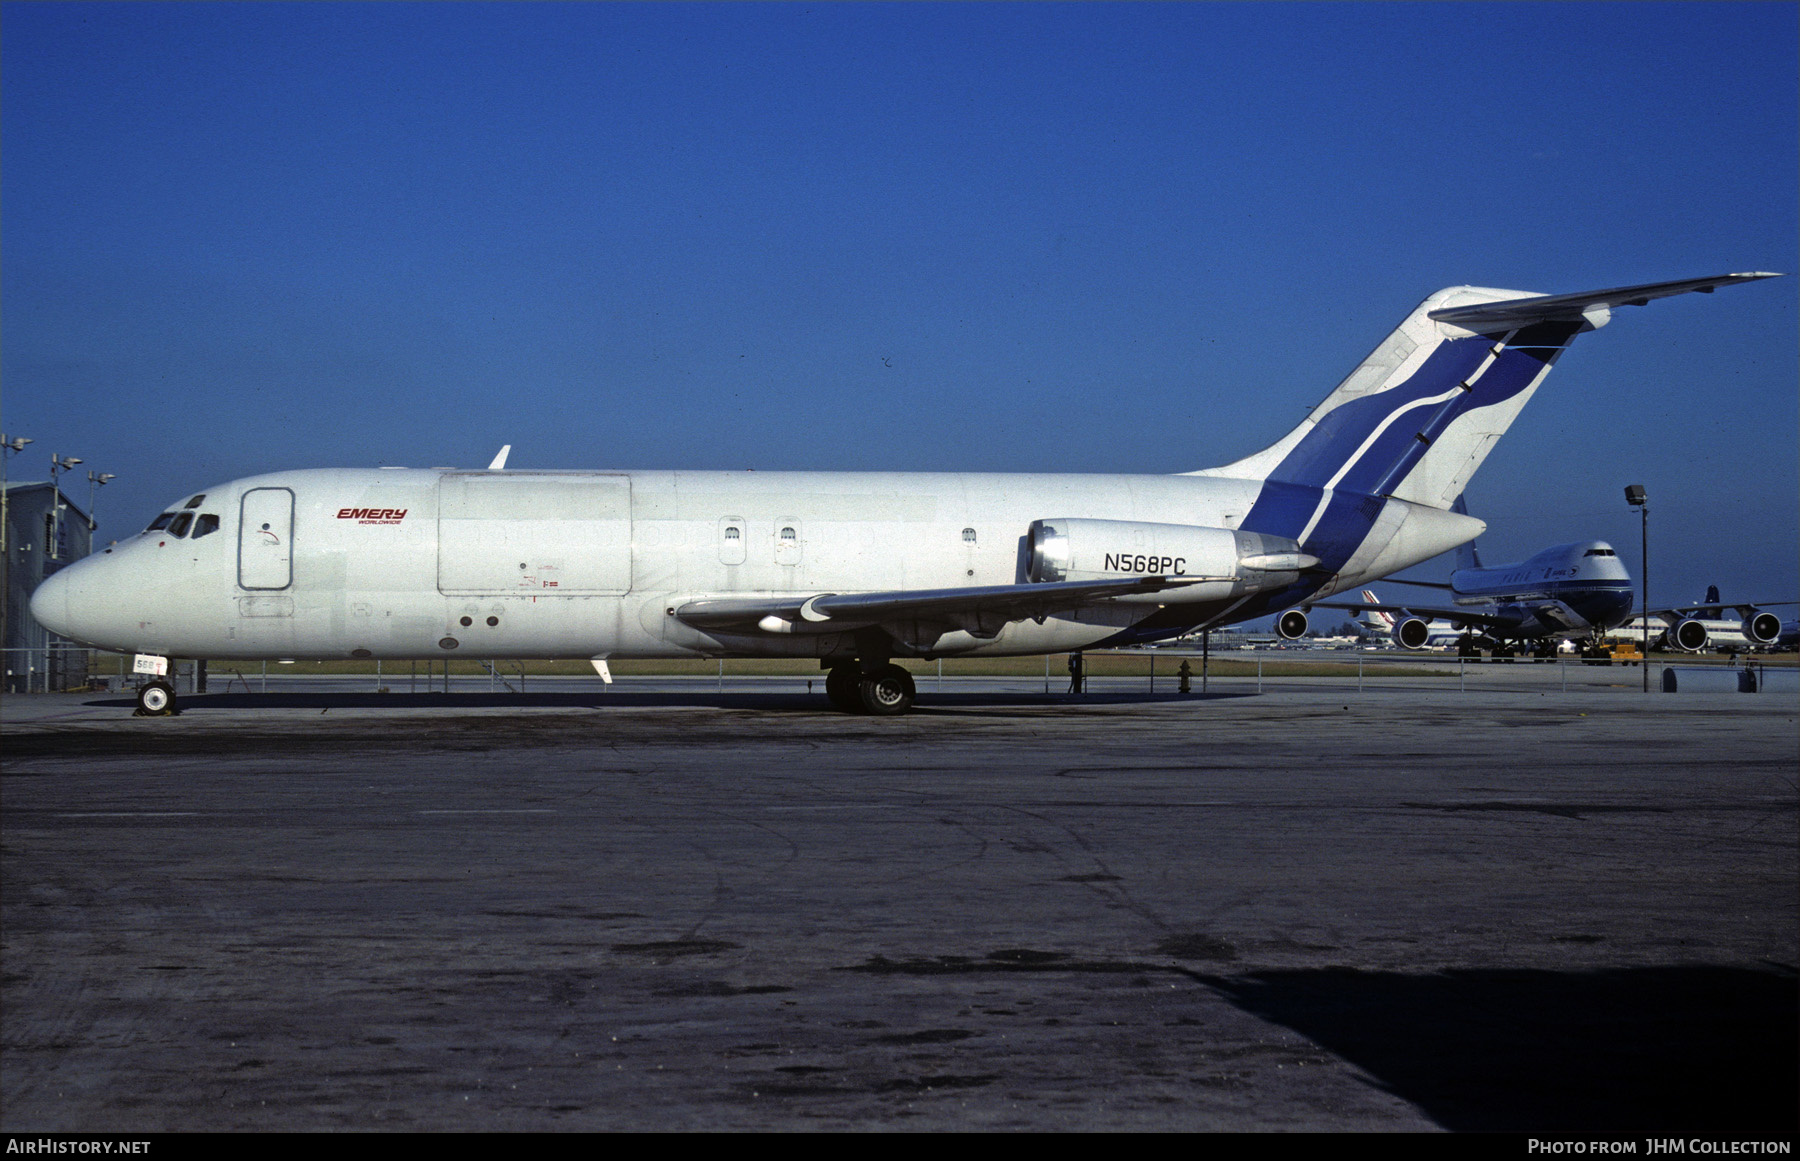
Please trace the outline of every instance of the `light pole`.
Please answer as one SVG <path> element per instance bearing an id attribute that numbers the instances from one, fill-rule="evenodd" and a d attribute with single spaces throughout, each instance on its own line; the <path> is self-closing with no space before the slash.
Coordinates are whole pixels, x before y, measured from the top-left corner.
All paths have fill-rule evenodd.
<path id="1" fill-rule="evenodd" d="M 9 525 L 7 511 L 5 463 L 13 456 L 22 451 L 24 447 L 34 441 L 27 437 L 7 437 L 4 433 L 0 433 L 0 552 L 4 552 L 7 546 L 6 542 Z"/>
<path id="2" fill-rule="evenodd" d="M 112 473 L 100 473 L 90 470 L 87 474 L 90 485 L 90 504 L 88 512 L 88 520 L 90 527 L 90 534 L 97 530 L 96 503 L 97 488 L 104 485 L 117 475 Z M 92 547 L 90 542 L 90 552 Z"/>
<path id="3" fill-rule="evenodd" d="M 1648 670 L 1649 638 L 1649 614 L 1648 587 L 1647 522 L 1648 511 L 1646 490 L 1643 486 L 1634 484 L 1625 487 L 1625 496 L 1629 505 L 1638 509 L 1641 516 L 1641 572 L 1642 600 L 1641 621 L 1643 640 L 1642 648 L 1643 692 L 1649 692 Z"/>
<path id="4" fill-rule="evenodd" d="M 58 477 L 60 473 L 72 470 L 74 466 L 84 461 L 77 457 L 68 456 L 58 457 L 53 452 L 51 473 L 53 489 L 52 501 L 53 523 L 51 542 L 47 556 L 53 558 L 60 555 L 61 514 L 63 506 Z"/>

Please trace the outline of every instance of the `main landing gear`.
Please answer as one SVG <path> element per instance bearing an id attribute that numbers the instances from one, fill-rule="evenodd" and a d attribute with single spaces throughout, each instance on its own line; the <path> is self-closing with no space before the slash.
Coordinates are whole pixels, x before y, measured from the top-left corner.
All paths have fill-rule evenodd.
<path id="1" fill-rule="evenodd" d="M 160 679 L 147 682 L 137 690 L 137 708 L 134 712 L 135 716 L 171 716 L 179 712 L 176 706 L 177 699 L 173 685 Z"/>
<path id="2" fill-rule="evenodd" d="M 859 662 L 847 662 L 835 665 L 829 670 L 826 682 L 827 696 L 833 706 L 846 713 L 864 713 L 880 716 L 902 715 L 912 707 L 916 693 L 915 683 L 910 673 L 900 666 L 890 663 L 881 663 L 867 671 Z"/>

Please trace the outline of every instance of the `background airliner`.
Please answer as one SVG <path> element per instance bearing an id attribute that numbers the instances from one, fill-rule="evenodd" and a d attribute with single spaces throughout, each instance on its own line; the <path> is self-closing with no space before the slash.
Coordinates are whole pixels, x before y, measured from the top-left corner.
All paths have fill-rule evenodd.
<path id="1" fill-rule="evenodd" d="M 1633 584 L 1612 546 L 1600 541 L 1586 541 L 1550 547 L 1519 563 L 1483 568 L 1472 543 L 1459 549 L 1459 566 L 1448 584 L 1390 579 L 1394 582 L 1447 591 L 1449 603 L 1381 605 L 1366 591 L 1362 602 L 1316 601 L 1318 607 L 1379 611 L 1392 621 L 1391 638 L 1403 648 L 1417 649 L 1440 643 L 1446 631 L 1471 637 L 1463 646 L 1472 647 L 1480 637 L 1497 644 L 1502 656 L 1516 643 L 1530 643 L 1539 656 L 1554 656 L 1561 641 L 1572 640 L 1589 650 L 1611 629 L 1629 619 L 1633 603 Z"/>
<path id="2" fill-rule="evenodd" d="M 1761 606 L 1795 604 L 1791 601 L 1774 602 L 1732 603 L 1721 601 L 1717 586 L 1710 586 L 1703 600 L 1692 605 L 1651 610 L 1648 635 L 1654 648 L 1664 648 L 1693 653 L 1726 650 L 1744 652 L 1778 647 L 1786 633 L 1786 627 L 1779 617 L 1764 610 Z M 1641 617 L 1614 631 L 1616 636 L 1631 637 L 1644 631 Z"/>
<path id="3" fill-rule="evenodd" d="M 819 660 L 833 704 L 850 712 L 903 713 L 914 701 L 913 679 L 893 658 L 1035 654 L 1151 641 L 1292 609 L 1418 563 L 1473 539 L 1486 525 L 1450 508 L 1574 336 L 1607 323 L 1612 308 L 1771 277 L 1760 271 L 1554 296 L 1462 286 L 1433 293 L 1292 431 L 1272 446 L 1227 466 L 1171 476 L 806 473 L 336 469 L 275 473 L 214 485 L 175 502 L 143 534 L 61 570 L 34 593 L 31 612 L 50 629 L 82 644 L 137 653 L 139 670 L 160 675 L 170 658 L 584 658 L 647 657 L 800 656 Z M 140 712 L 172 711 L 174 689 L 159 676 L 139 690 Z"/>

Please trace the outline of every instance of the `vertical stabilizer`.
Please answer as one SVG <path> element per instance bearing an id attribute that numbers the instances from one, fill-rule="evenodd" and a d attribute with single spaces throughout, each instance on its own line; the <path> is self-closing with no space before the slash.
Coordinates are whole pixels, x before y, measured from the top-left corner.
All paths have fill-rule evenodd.
<path id="1" fill-rule="evenodd" d="M 1482 567 L 1476 542 L 1472 540 L 1458 547 L 1456 566 L 1458 570 L 1478 569 Z M 1467 515 L 1466 505 L 1463 496 L 1459 494 L 1452 505 L 1452 511 L 1462 515 Z"/>
<path id="2" fill-rule="evenodd" d="M 1690 291 L 1709 292 L 1718 287 L 1773 276 L 1760 271 L 1555 296 L 1466 286 L 1443 289 L 1422 302 L 1302 423 L 1276 444 L 1230 465 L 1194 473 L 1399 499 L 1447 510 L 1527 402 L 1558 357 L 1577 334 L 1606 324 L 1614 308 Z"/>

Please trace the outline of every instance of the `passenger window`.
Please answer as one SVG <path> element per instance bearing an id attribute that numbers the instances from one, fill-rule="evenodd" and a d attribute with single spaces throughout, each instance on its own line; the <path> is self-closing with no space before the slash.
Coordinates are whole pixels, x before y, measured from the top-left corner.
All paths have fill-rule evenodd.
<path id="1" fill-rule="evenodd" d="M 797 538 L 796 528 L 791 527 L 783 527 L 780 532 L 780 540 L 788 542 L 794 542 Z"/>
<path id="2" fill-rule="evenodd" d="M 975 543 L 977 540 L 977 534 L 975 529 L 971 527 L 967 527 L 962 530 L 962 540 L 968 543 Z"/>
<path id="3" fill-rule="evenodd" d="M 164 512 L 154 519 L 145 531 L 150 532 L 159 531 L 167 527 L 177 514 L 173 512 Z"/>
<path id="4" fill-rule="evenodd" d="M 215 514 L 201 514 L 195 522 L 192 535 L 192 539 L 198 539 L 219 530 L 220 526 L 220 517 Z"/>
<path id="5" fill-rule="evenodd" d="M 193 513 L 184 511 L 175 516 L 168 529 L 170 535 L 179 538 L 185 536 L 193 519 Z"/>
<path id="6" fill-rule="evenodd" d="M 200 494 L 191 498 L 183 507 L 186 509 L 197 509 L 205 498 L 205 494 Z"/>

